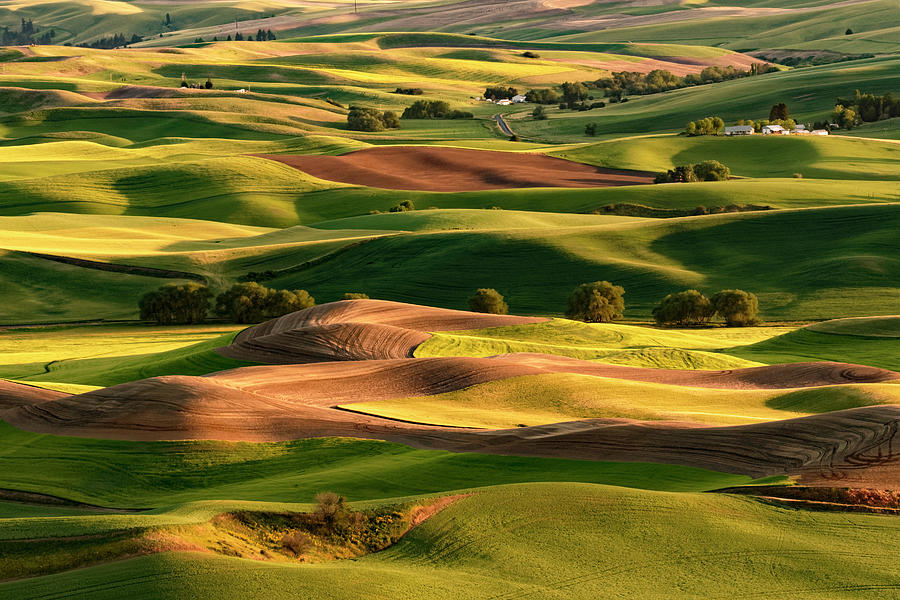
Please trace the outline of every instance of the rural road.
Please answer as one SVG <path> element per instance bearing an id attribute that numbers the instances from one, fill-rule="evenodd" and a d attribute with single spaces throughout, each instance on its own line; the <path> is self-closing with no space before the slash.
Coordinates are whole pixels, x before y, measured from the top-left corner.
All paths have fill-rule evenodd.
<path id="1" fill-rule="evenodd" d="M 496 121 L 502 132 L 509 136 L 515 135 L 510 128 L 505 120 L 501 114 L 497 114 L 492 118 Z"/>

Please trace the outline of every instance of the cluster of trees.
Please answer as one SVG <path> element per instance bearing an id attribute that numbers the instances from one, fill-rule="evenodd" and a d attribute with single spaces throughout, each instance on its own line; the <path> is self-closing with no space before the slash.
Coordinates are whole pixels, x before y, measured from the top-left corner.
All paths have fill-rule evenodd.
<path id="1" fill-rule="evenodd" d="M 872 58 L 876 55 L 870 53 L 850 54 L 843 54 L 835 52 L 831 53 L 809 53 L 798 51 L 796 55 L 769 56 L 763 55 L 758 55 L 760 59 L 770 62 L 795 67 L 815 66 L 868 58 Z"/>
<path id="2" fill-rule="evenodd" d="M 420 88 L 405 88 L 397 87 L 393 93 L 397 94 L 408 95 L 421 95 L 425 92 Z"/>
<path id="3" fill-rule="evenodd" d="M 482 98 L 490 100 L 510 99 L 519 93 L 517 89 L 512 87 L 492 86 L 486 88 Z"/>
<path id="4" fill-rule="evenodd" d="M 530 103 L 552 105 L 558 104 L 560 101 L 560 96 L 555 90 L 547 88 L 542 89 L 534 89 L 527 91 L 525 95 L 526 101 Z"/>
<path id="5" fill-rule="evenodd" d="M 236 284 L 215 298 L 215 313 L 236 323 L 254 323 L 313 306 L 316 301 L 304 290 L 277 290 L 265 287 L 254 281 Z M 139 301 L 140 319 L 163 324 L 190 324 L 203 322 L 208 315 L 213 294 L 206 285 L 194 282 L 183 284 L 168 284 L 144 295 Z"/>
<path id="6" fill-rule="evenodd" d="M 438 100 L 417 100 L 410 106 L 405 109 L 401 116 L 404 119 L 466 119 L 473 118 L 473 113 L 456 109 L 451 109 L 449 102 Z"/>
<path id="7" fill-rule="evenodd" d="M 758 323 L 757 317 L 759 308 L 757 295 L 742 290 L 734 289 L 719 291 L 710 298 L 694 289 L 667 295 L 651 312 L 658 324 L 685 326 L 695 326 L 706 325 L 717 313 L 731 327 L 754 325 Z"/>
<path id="8" fill-rule="evenodd" d="M 199 89 L 211 89 L 214 87 L 210 77 L 208 77 L 205 83 L 191 83 L 187 81 L 184 74 L 182 74 L 181 86 L 182 88 Z"/>
<path id="9" fill-rule="evenodd" d="M 359 131 L 373 132 L 382 131 L 389 129 L 396 129 L 400 127 L 400 123 L 395 113 L 391 111 L 381 111 L 377 109 L 364 107 L 351 106 L 347 117 L 348 129 Z"/>
<path id="10" fill-rule="evenodd" d="M 32 44 L 45 45 L 51 45 L 56 35 L 54 28 L 39 35 L 39 29 L 34 25 L 33 20 L 22 18 L 19 31 L 10 30 L 9 27 L 3 27 L 0 31 L 0 45 L 28 45 Z"/>
<path id="11" fill-rule="evenodd" d="M 726 165 L 714 160 L 710 160 L 695 164 L 690 164 L 678 166 L 666 172 L 657 174 L 654 179 L 654 183 L 687 183 L 703 181 L 727 181 L 731 176 L 730 170 Z"/>
<path id="12" fill-rule="evenodd" d="M 532 117 L 536 120 L 546 120 L 547 116 L 546 111 L 543 105 L 537 105 L 532 111 Z"/>
<path id="13" fill-rule="evenodd" d="M 849 129 L 865 122 L 872 122 L 900 116 L 900 99 L 895 99 L 890 91 L 882 96 L 869 93 L 862 93 L 858 90 L 853 98 L 838 98 L 832 117 L 834 122 L 842 128 Z"/>
<path id="14" fill-rule="evenodd" d="M 540 55 L 531 51 L 524 51 L 521 56 L 534 59 L 540 58 Z"/>
<path id="15" fill-rule="evenodd" d="M 763 127 L 770 125 L 779 125 L 788 130 L 792 130 L 796 128 L 797 124 L 795 120 L 791 118 L 784 119 L 773 119 L 775 120 L 765 119 L 755 121 L 751 119 L 742 119 L 737 121 L 737 125 L 745 125 L 753 127 L 756 133 L 760 133 Z M 817 124 L 816 128 L 825 128 L 826 124 Z M 823 125 L 820 127 L 817 125 Z"/>
<path id="16" fill-rule="evenodd" d="M 270 29 L 268 30 L 259 29 L 256 34 L 255 39 L 252 34 L 248 34 L 246 37 L 240 32 L 235 33 L 234 38 L 229 34 L 224 41 L 273 41 L 277 39 L 276 35 Z M 197 43 L 203 43 L 205 40 L 201 37 L 197 37 L 194 42 Z M 220 41 L 217 36 L 214 36 L 211 41 L 215 42 Z"/>
<path id="17" fill-rule="evenodd" d="M 720 117 L 708 117 L 694 121 L 689 122 L 686 126 L 685 133 L 690 136 L 709 135 L 718 135 L 724 129 L 725 123 Z"/>
<path id="18" fill-rule="evenodd" d="M 628 95 L 639 95 L 656 93 L 686 87 L 713 83 L 776 71 L 777 68 L 769 64 L 754 64 L 749 71 L 739 70 L 732 66 L 711 66 L 704 69 L 698 74 L 689 74 L 682 77 L 662 69 L 653 70 L 646 74 L 637 72 L 613 72 L 610 76 L 596 80 L 592 85 L 603 90 L 606 96 L 612 99 L 621 99 Z"/>

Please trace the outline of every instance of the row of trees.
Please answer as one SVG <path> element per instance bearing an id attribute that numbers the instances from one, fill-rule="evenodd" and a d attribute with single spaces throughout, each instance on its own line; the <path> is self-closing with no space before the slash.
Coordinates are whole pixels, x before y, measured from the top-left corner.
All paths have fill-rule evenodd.
<path id="1" fill-rule="evenodd" d="M 738 289 L 721 290 L 710 298 L 694 289 L 684 291 L 668 295 L 653 309 L 652 313 L 657 323 L 663 325 L 694 326 L 706 325 L 717 314 L 731 327 L 748 326 L 759 323 L 757 318 L 759 307 L 757 295 Z"/>
<path id="2" fill-rule="evenodd" d="M 439 100 L 417 100 L 410 106 L 405 109 L 401 116 L 404 119 L 469 119 L 474 117 L 473 113 L 456 109 L 452 109 L 448 102 Z"/>
<path id="3" fill-rule="evenodd" d="M 123 47 L 143 41 L 142 37 L 134 33 L 129 39 L 123 34 L 114 34 L 116 35 L 100 38 L 89 43 L 78 44 L 77 47 L 100 49 L 111 49 Z"/>
<path id="4" fill-rule="evenodd" d="M 742 290 L 732 289 L 719 291 L 710 298 L 692 289 L 666 296 L 652 312 L 657 323 L 664 325 L 695 326 L 708 324 L 711 319 L 717 315 L 730 327 L 756 325 L 759 307 L 756 295 Z M 567 318 L 588 322 L 609 322 L 623 318 L 625 308 L 624 289 L 605 280 L 582 284 L 575 288 L 569 296 L 566 314 Z M 470 311 L 495 314 L 507 314 L 508 306 L 503 296 L 491 288 L 481 288 L 468 300 Z"/>
<path id="5" fill-rule="evenodd" d="M 34 25 L 33 20 L 22 18 L 19 31 L 12 30 L 8 27 L 0 28 L 0 45 L 4 46 L 37 44 L 42 45 L 51 45 L 56 35 L 54 28 L 39 35 L 39 29 Z"/>
<path id="6" fill-rule="evenodd" d="M 727 181 L 731 176 L 730 170 L 726 165 L 714 160 L 710 160 L 695 164 L 689 164 L 675 167 L 674 169 L 656 175 L 654 179 L 654 183 L 688 183 L 704 181 Z"/>
<path id="7" fill-rule="evenodd" d="M 704 69 L 698 74 L 689 74 L 682 77 L 662 69 L 653 70 L 645 74 L 638 72 L 613 72 L 609 77 L 601 78 L 593 82 L 594 86 L 603 90 L 606 96 L 612 98 L 621 98 L 627 95 L 639 95 L 657 93 L 680 88 L 719 82 L 777 71 L 777 68 L 769 64 L 753 64 L 748 71 L 739 70 L 732 66 L 711 66 Z"/>
<path id="8" fill-rule="evenodd" d="M 348 129 L 359 131 L 373 132 L 382 131 L 389 129 L 396 129 L 401 126 L 396 114 L 392 111 L 382 111 L 377 109 L 365 107 L 351 106 L 347 117 Z"/>
<path id="9" fill-rule="evenodd" d="M 717 116 L 705 118 L 690 122 L 686 125 L 685 132 L 688 136 L 717 135 L 724 129 L 725 125 L 724 120 Z"/>
<path id="10" fill-rule="evenodd" d="M 313 306 L 316 301 L 304 290 L 277 290 L 265 287 L 256 282 L 236 283 L 231 288 L 215 297 L 214 314 L 237 323 L 254 323 Z M 190 324 L 203 322 L 211 308 L 213 293 L 207 286 L 196 282 L 182 284 L 168 284 L 144 295 L 139 302 L 140 316 L 142 320 L 154 321 L 160 324 Z"/>

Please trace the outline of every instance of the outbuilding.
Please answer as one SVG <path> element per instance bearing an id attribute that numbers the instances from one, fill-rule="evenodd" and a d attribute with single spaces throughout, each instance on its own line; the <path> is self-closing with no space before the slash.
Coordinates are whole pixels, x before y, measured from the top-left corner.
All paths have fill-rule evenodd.
<path id="1" fill-rule="evenodd" d="M 764 125 L 761 130 L 764 135 L 769 135 L 774 134 L 783 135 L 789 133 L 782 126 L 778 125 Z"/>
<path id="2" fill-rule="evenodd" d="M 526 96 L 522 94 L 514 95 L 511 99 L 513 103 L 522 103 L 526 102 Z"/>
<path id="3" fill-rule="evenodd" d="M 726 136 L 745 135 L 751 135 L 754 133 L 754 129 L 752 126 L 740 125 L 738 126 L 726 126 L 724 132 Z"/>

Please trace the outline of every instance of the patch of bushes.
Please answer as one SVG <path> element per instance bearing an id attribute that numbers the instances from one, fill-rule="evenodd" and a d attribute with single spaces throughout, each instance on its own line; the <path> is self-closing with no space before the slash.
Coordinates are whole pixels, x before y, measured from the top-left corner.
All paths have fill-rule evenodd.
<path id="1" fill-rule="evenodd" d="M 535 59 L 540 58 L 540 55 L 531 51 L 526 51 L 521 54 L 523 57 Z"/>
<path id="2" fill-rule="evenodd" d="M 146 294 L 139 300 L 140 319 L 165 325 L 202 323 L 205 319 L 210 306 L 210 301 L 213 295 L 206 285 L 194 282 L 183 284 L 168 284 Z"/>
<path id="3" fill-rule="evenodd" d="M 310 307 L 315 305 L 315 300 L 304 290 L 278 290 L 265 287 L 255 282 L 248 282 L 234 284 L 230 289 L 216 296 L 215 313 L 233 322 L 242 324 L 256 323 Z"/>
<path id="4" fill-rule="evenodd" d="M 532 111 L 532 118 L 536 120 L 547 120 L 547 115 L 544 106 L 538 104 Z"/>
<path id="5" fill-rule="evenodd" d="M 408 95 L 421 95 L 425 92 L 420 88 L 402 88 L 398 87 L 393 93 L 397 94 Z"/>
<path id="6" fill-rule="evenodd" d="M 364 293 L 358 293 L 348 292 L 343 294 L 340 300 L 346 300 L 367 299 L 371 299 L 368 295 Z"/>
<path id="7" fill-rule="evenodd" d="M 445 101 L 435 100 L 418 100 L 405 109 L 401 116 L 404 119 L 471 119 L 474 115 L 470 112 L 451 109 L 450 104 Z"/>
<path id="8" fill-rule="evenodd" d="M 750 326 L 758 323 L 758 299 L 756 295 L 745 291 L 736 289 L 719 291 L 710 299 L 695 288 L 667 295 L 653 310 L 652 314 L 657 323 L 661 325 L 692 326 L 702 326 L 708 324 L 711 319 L 717 315 L 724 320 L 727 326 L 732 327 Z"/>
<path id="9" fill-rule="evenodd" d="M 393 213 L 402 212 L 407 212 L 415 210 L 414 203 L 410 200 L 402 200 L 399 204 L 394 206 L 389 209 L 389 212 Z"/>
<path id="10" fill-rule="evenodd" d="M 505 301 L 503 296 L 493 288 L 482 288 L 477 290 L 475 294 L 468 299 L 469 309 L 474 312 L 504 315 L 508 313 L 508 305 Z"/>
<path id="11" fill-rule="evenodd" d="M 575 288 L 569 296 L 566 314 L 567 318 L 589 322 L 609 322 L 622 318 L 625 309 L 624 298 L 625 289 L 620 286 L 614 285 L 607 281 L 598 281 L 582 284 Z"/>
<path id="12" fill-rule="evenodd" d="M 695 164 L 691 164 L 678 166 L 673 169 L 666 172 L 657 174 L 654 179 L 654 183 L 687 183 L 703 181 L 727 181 L 730 177 L 731 173 L 729 168 L 720 162 L 714 160 L 710 160 Z"/>
<path id="13" fill-rule="evenodd" d="M 348 129 L 359 131 L 373 132 L 382 131 L 389 129 L 396 129 L 400 127 L 399 121 L 395 113 L 391 111 L 381 111 L 377 109 L 371 108 L 352 106 L 347 116 Z"/>

